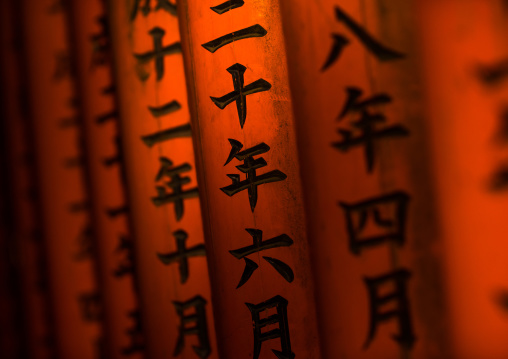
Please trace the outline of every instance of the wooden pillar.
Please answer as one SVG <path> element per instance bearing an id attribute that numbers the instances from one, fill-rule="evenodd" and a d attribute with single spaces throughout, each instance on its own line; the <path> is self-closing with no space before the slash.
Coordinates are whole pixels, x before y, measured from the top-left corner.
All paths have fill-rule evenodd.
<path id="1" fill-rule="evenodd" d="M 135 253 L 140 285 L 141 313 L 146 337 L 147 355 L 152 358 L 167 358 L 173 356 L 181 358 L 218 358 L 213 319 L 200 209 L 185 84 L 176 11 L 171 1 L 135 1 L 111 0 L 109 6 L 121 129 L 128 186 L 128 195 L 132 216 Z"/>
<path id="2" fill-rule="evenodd" d="M 91 204 L 92 217 L 99 263 L 100 287 L 103 298 L 105 357 L 113 359 L 127 358 L 138 359 L 143 357 L 145 344 L 139 312 L 138 291 L 135 274 L 134 252 L 129 220 L 129 205 L 125 193 L 125 180 L 116 95 L 116 88 L 113 77 L 109 24 L 104 1 L 98 0 L 69 1 L 70 15 L 71 44 L 75 61 L 81 119 L 84 133 L 87 167 L 89 172 L 88 183 L 92 199 Z"/>
<path id="3" fill-rule="evenodd" d="M 9 352 L 7 347 L 17 345 L 22 357 L 28 357 L 36 359 L 48 359 L 53 355 L 51 318 L 49 312 L 48 281 L 41 235 L 41 222 L 37 212 L 38 204 L 37 186 L 35 182 L 34 153 L 33 142 L 30 135 L 28 115 L 24 98 L 27 94 L 26 73 L 21 71 L 23 60 L 20 45 L 23 24 L 19 20 L 19 3 L 4 0 L 1 4 L 0 21 L 2 39 L 1 76 L 2 98 L 2 154 L 5 160 L 1 167 L 4 171 L 2 177 L 3 198 L 9 199 L 10 207 L 5 209 L 1 216 L 8 225 L 9 240 L 6 247 L 1 250 L 3 254 L 2 263 L 6 265 L 16 265 L 17 275 L 4 270 L 0 272 L 9 276 L 9 280 L 19 291 L 21 297 L 16 299 L 17 310 L 10 309 L 8 313 L 12 316 L 16 327 L 23 331 L 20 337 L 15 339 L 11 338 L 7 342 L 0 345 L 3 357 L 16 358 L 15 354 Z M 1 320 L 4 330 L 8 328 L 8 320 Z M 10 298 L 4 293 L 1 298 Z"/>
<path id="4" fill-rule="evenodd" d="M 506 76 L 508 53 L 507 33 L 508 27 L 508 10 L 504 1 L 471 1 L 418 1 L 419 28 L 424 29 L 418 43 L 422 45 L 423 76 L 425 80 L 427 105 L 423 114 L 429 120 L 431 137 L 432 171 L 436 188 L 436 213 L 439 217 L 442 235 L 445 240 L 444 248 L 446 269 L 444 278 L 448 294 L 448 305 L 452 328 L 451 337 L 455 357 L 469 359 L 481 357 L 500 358 L 508 356 L 508 323 L 506 304 L 508 277 L 506 229 L 506 210 L 508 206 L 505 171 L 508 156 L 505 127 L 508 82 Z"/>
<path id="5" fill-rule="evenodd" d="M 231 1 L 223 3 L 186 0 L 178 3 L 181 30 L 196 154 L 201 203 L 205 214 L 204 224 L 216 318 L 216 326 L 221 358 L 320 358 L 315 312 L 314 289 L 310 266 L 294 127 L 278 0 Z"/>
<path id="6" fill-rule="evenodd" d="M 30 180 L 37 182 L 40 198 L 40 212 L 42 216 L 42 231 L 48 268 L 52 313 L 55 325 L 56 357 L 63 358 L 90 359 L 95 358 L 99 350 L 100 327 L 98 322 L 101 315 L 93 265 L 92 231 L 88 212 L 89 202 L 83 181 L 83 161 L 80 143 L 80 130 L 77 120 L 76 102 L 67 37 L 67 14 L 61 1 L 43 0 L 39 1 L 22 1 L 21 21 L 24 25 L 21 43 L 24 49 L 22 66 L 28 77 L 28 92 L 25 106 L 29 109 L 34 145 L 36 176 Z"/>
<path id="7" fill-rule="evenodd" d="M 282 13 L 288 51 L 288 62 L 300 153 L 309 233 L 313 255 L 323 353 L 325 358 L 450 358 L 450 327 L 443 271 L 444 247 L 437 220 L 432 168 L 429 162 L 429 119 L 425 117 L 421 73 L 421 49 L 416 25 L 418 14 L 415 1 L 330 1 L 315 2 L 303 1 L 283 2 Z M 425 29 L 434 26 L 434 20 L 428 17 Z M 392 295 L 383 304 L 382 297 Z"/>

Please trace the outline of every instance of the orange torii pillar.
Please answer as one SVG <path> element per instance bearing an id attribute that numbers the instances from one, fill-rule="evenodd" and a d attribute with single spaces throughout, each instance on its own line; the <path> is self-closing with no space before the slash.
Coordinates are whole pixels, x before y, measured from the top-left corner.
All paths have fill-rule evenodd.
<path id="1" fill-rule="evenodd" d="M 416 1 L 396 0 L 381 4 L 352 0 L 299 1 L 284 2 L 282 12 L 288 55 L 288 64 L 301 160 L 309 237 L 311 241 L 317 291 L 317 299 L 324 358 L 412 358 L 450 357 L 450 325 L 446 300 L 447 290 L 443 274 L 444 244 L 438 228 L 433 185 L 434 178 L 429 161 L 428 127 L 429 119 L 425 118 L 418 35 Z M 428 19 L 427 27 L 434 26 L 434 20 Z"/>
<path id="2" fill-rule="evenodd" d="M 507 314 L 508 272 L 507 212 L 508 208 L 506 165 L 508 158 L 508 148 L 506 144 L 506 112 L 508 101 L 508 41 L 508 10 L 506 2 L 494 0 L 482 1 L 451 1 L 419 0 L 417 11 L 421 36 L 418 41 L 422 48 L 423 78 L 426 84 L 426 105 L 422 114 L 429 122 L 433 180 L 435 187 L 435 210 L 439 219 L 440 235 L 444 240 L 445 271 L 444 280 L 447 293 L 447 308 L 451 319 L 450 342 L 453 347 L 453 357 L 463 359 L 508 357 L 508 318 Z"/>
<path id="3" fill-rule="evenodd" d="M 137 359 L 143 358 L 145 346 L 139 311 L 138 291 L 135 274 L 134 250 L 129 221 L 129 206 L 125 193 L 126 189 L 116 96 L 116 88 L 113 79 L 109 24 L 107 18 L 105 1 L 100 0 L 69 1 L 70 13 L 70 25 L 78 88 L 78 94 L 88 169 L 92 216 L 99 263 L 99 283 L 103 297 L 103 315 L 104 323 L 105 357 L 112 359 L 128 358 Z"/>
<path id="4" fill-rule="evenodd" d="M 320 358 L 313 288 L 296 145 L 279 5 L 277 0 L 228 1 L 222 4 L 218 1 L 179 0 L 178 5 L 195 147 L 200 195 L 204 216 L 205 238 L 208 252 L 218 339 L 221 359 L 246 358 Z"/>
<path id="5" fill-rule="evenodd" d="M 23 346 L 24 355 L 36 359 L 49 359 L 54 355 L 52 342 L 53 336 L 49 307 L 47 268 L 45 264 L 44 249 L 41 236 L 41 222 L 38 213 L 38 199 L 36 177 L 34 163 L 34 148 L 32 138 L 30 134 L 28 113 L 22 96 L 26 96 L 27 75 L 22 71 L 23 55 L 19 46 L 21 39 L 21 24 L 18 20 L 20 4 L 14 1 L 3 1 L 0 5 L 0 22 L 2 38 L 2 54 L 0 67 L 2 82 L 2 110 L 6 112 L 2 117 L 5 124 L 2 143 L 5 149 L 2 155 L 8 155 L 8 162 L 1 166 L 5 171 L 2 177 L 9 183 L 2 186 L 11 199 L 10 216 L 2 215 L 3 219 L 10 221 L 11 235 L 9 242 L 10 249 L 4 252 L 10 260 L 1 260 L 5 264 L 15 259 L 19 272 L 18 277 L 12 277 L 10 281 L 16 281 L 22 295 L 18 300 L 22 315 L 14 319 L 24 332 L 22 340 L 16 343 Z M 7 351 L 6 344 L 1 344 L 2 356 L 16 358 Z M 12 315 L 20 314 L 12 310 Z M 11 341 L 10 346 L 17 342 Z M 7 329 L 7 324 L 1 326 Z"/>
<path id="6" fill-rule="evenodd" d="M 43 0 L 35 2 L 26 0 L 21 2 L 22 10 L 20 20 L 23 24 L 23 35 L 21 41 L 24 50 L 22 71 L 26 71 L 28 90 L 26 105 L 29 109 L 34 145 L 36 176 L 30 180 L 37 182 L 42 218 L 42 236 L 44 241 L 49 277 L 49 286 L 55 331 L 56 354 L 59 358 L 94 359 L 100 350 L 100 295 L 97 290 L 94 272 L 92 234 L 88 212 L 89 200 L 84 187 L 82 150 L 80 144 L 80 130 L 77 120 L 76 103 L 67 38 L 67 15 L 61 1 Z"/>
<path id="7" fill-rule="evenodd" d="M 142 324 L 146 335 L 146 355 L 151 358 L 167 358 L 173 356 L 180 358 L 219 358 L 216 345 L 212 305 L 203 234 L 198 185 L 196 178 L 189 114 L 176 10 L 172 2 L 134 1 L 127 6 L 124 0 L 112 0 L 109 5 L 109 13 L 118 99 L 122 141 L 126 172 L 129 204 L 131 209 L 134 244 L 140 295 Z"/>
<path id="8" fill-rule="evenodd" d="M 19 288 L 19 261 L 15 250 L 17 241 L 16 230 L 14 226 L 13 208 L 15 199 L 10 192 L 11 185 L 9 176 L 3 176 L 0 179 L 0 232 L 0 320 L 2 324 L 0 327 L 0 350 L 6 354 L 9 358 L 20 359 L 26 357 L 27 353 L 25 343 L 26 336 L 24 335 L 22 326 L 23 321 L 20 315 L 23 309 L 20 301 L 22 298 Z M 6 140 L 7 128 L 6 114 L 3 106 L 0 110 L 0 167 L 6 169 L 10 160 L 6 156 L 11 153 L 8 148 L 8 141 Z M 0 88 L 0 104 L 5 107 L 3 92 L 6 88 Z M 4 44 L 0 43 L 2 49 Z"/>

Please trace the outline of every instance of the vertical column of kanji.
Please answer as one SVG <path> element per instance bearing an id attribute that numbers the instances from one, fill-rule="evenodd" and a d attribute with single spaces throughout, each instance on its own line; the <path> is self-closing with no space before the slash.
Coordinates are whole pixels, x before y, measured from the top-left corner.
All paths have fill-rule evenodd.
<path id="1" fill-rule="evenodd" d="M 110 4 L 111 34 L 115 60 L 115 68 L 129 201 L 131 208 L 135 253 L 139 282 L 142 321 L 146 336 L 147 355 L 154 358 L 178 357 L 187 358 L 218 358 L 216 348 L 201 216 L 196 179 L 184 74 L 175 5 L 167 0 L 138 0 L 129 2 L 114 0 Z"/>
<path id="2" fill-rule="evenodd" d="M 418 9 L 420 28 L 425 29 L 419 42 L 423 49 L 424 76 L 426 80 L 427 112 L 432 132 L 433 171 L 437 190 L 437 212 L 440 217 L 446 252 L 446 285 L 453 328 L 451 341 L 457 358 L 500 358 L 508 356 L 507 338 L 508 334 L 507 301 L 508 275 L 506 229 L 506 211 L 508 207 L 506 165 L 508 159 L 506 121 L 508 98 L 508 44 L 507 40 L 508 10 L 506 2 L 494 0 L 484 1 L 430 1 L 420 0 Z"/>
<path id="3" fill-rule="evenodd" d="M 186 0 L 179 2 L 182 40 L 188 81 L 202 205 L 205 216 L 205 229 L 212 279 L 218 340 L 221 345 L 221 358 L 294 358 L 320 358 L 315 311 L 315 306 L 302 201 L 302 196 L 286 65 L 286 58 L 279 13 L 279 2 L 275 0 L 217 1 Z"/>
<path id="4" fill-rule="evenodd" d="M 68 2 L 71 9 L 70 24 L 76 68 L 76 72 L 89 174 L 89 186 L 92 199 L 91 208 L 99 261 L 101 291 L 103 295 L 103 307 L 107 358 L 142 358 L 144 343 L 139 314 L 137 291 L 134 274 L 133 250 L 128 221 L 129 208 L 125 195 L 125 181 L 117 105 L 116 100 L 116 89 L 113 81 L 108 19 L 106 13 L 106 5 L 104 0 L 77 0 Z"/>
<path id="5" fill-rule="evenodd" d="M 312 244 L 321 332 L 325 358 L 338 358 L 343 355 L 353 358 L 393 358 L 398 356 L 414 358 L 448 357 L 449 341 L 442 272 L 442 239 L 438 235 L 427 144 L 428 122 L 423 113 L 422 85 L 419 66 L 420 53 L 415 26 L 416 2 L 405 0 L 376 1 L 348 0 L 302 1 L 283 1 L 282 11 L 287 43 L 291 87 L 295 112 L 308 218 L 308 231 Z"/>
<path id="6" fill-rule="evenodd" d="M 94 358 L 99 350 L 100 318 L 99 294 L 96 289 L 92 257 L 92 229 L 89 223 L 88 202 L 83 181 L 83 174 L 80 132 L 77 120 L 76 101 L 67 40 L 66 11 L 61 1 L 49 0 L 33 1 L 21 1 L 24 29 L 23 38 L 25 69 L 28 80 L 28 104 L 31 116 L 37 173 L 33 180 L 38 182 L 42 220 L 42 235 L 44 239 L 48 266 L 52 313 L 55 324 L 55 339 L 57 355 L 62 358 Z"/>
<path id="7" fill-rule="evenodd" d="M 37 215 L 38 200 L 33 161 L 33 143 L 30 136 L 26 96 L 26 73 L 22 71 L 23 57 L 20 46 L 21 42 L 22 23 L 19 18 L 19 3 L 12 1 L 1 1 L 0 22 L 2 37 L 2 52 L 0 68 L 3 87 L 7 90 L 2 92 L 3 98 L 1 109 L 5 111 L 2 143 L 6 150 L 1 152 L 9 155 L 6 164 L 1 166 L 5 171 L 2 177 L 7 183 L 1 186 L 12 200 L 12 207 L 9 211 L 9 216 L 1 216 L 10 222 L 13 247 L 9 248 L 7 258 L 16 258 L 19 268 L 18 284 L 23 298 L 17 302 L 22 307 L 22 316 L 17 318 L 18 325 L 22 325 L 26 338 L 24 349 L 28 357 L 39 359 L 50 358 L 53 353 L 51 345 L 52 334 L 48 308 L 47 275 L 40 230 L 40 221 Z M 2 356 L 13 357 L 2 349 Z M 5 264 L 10 261 L 2 260 Z"/>

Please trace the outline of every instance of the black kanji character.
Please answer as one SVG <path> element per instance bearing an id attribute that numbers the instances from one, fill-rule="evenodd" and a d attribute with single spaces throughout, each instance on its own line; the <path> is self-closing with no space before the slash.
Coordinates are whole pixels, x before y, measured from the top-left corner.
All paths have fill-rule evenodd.
<path id="1" fill-rule="evenodd" d="M 199 346 L 194 346 L 192 347 L 197 356 L 202 359 L 206 358 L 210 355 L 211 351 L 209 340 L 205 305 L 207 304 L 205 299 L 198 295 L 185 302 L 173 302 L 180 320 L 179 331 L 179 335 L 173 356 L 178 356 L 184 348 L 185 344 L 185 336 L 192 335 L 198 336 Z M 194 309 L 194 312 L 190 314 L 185 314 L 185 312 L 190 309 Z"/>
<path id="2" fill-rule="evenodd" d="M 205 257 L 206 255 L 206 250 L 204 245 L 200 244 L 188 249 L 185 246 L 188 235 L 184 230 L 178 230 L 172 233 L 175 238 L 177 246 L 177 251 L 175 252 L 164 254 L 156 254 L 161 262 L 166 265 L 177 262 L 179 263 L 180 280 L 182 284 L 186 282 L 189 276 L 189 269 L 188 258 L 200 256 Z"/>
<path id="3" fill-rule="evenodd" d="M 147 135 L 141 137 L 142 141 L 149 147 L 151 147 L 156 144 L 172 139 L 179 138 L 191 137 L 191 127 L 189 123 L 186 124 L 163 130 Z M 149 110 L 154 117 L 159 117 L 170 114 L 177 111 L 181 109 L 181 106 L 179 102 L 175 100 L 161 106 L 157 107 L 148 107 Z"/>
<path id="4" fill-rule="evenodd" d="M 383 45 L 367 32 L 347 14 L 337 6 L 335 8 L 335 13 L 337 21 L 341 22 L 347 26 L 351 31 L 376 58 L 381 61 L 390 61 L 400 59 L 405 57 L 404 54 L 389 48 Z M 321 70 L 324 71 L 332 65 L 340 56 L 345 46 L 349 45 L 349 40 L 341 34 L 333 33 L 332 37 L 334 41 L 331 51 L 326 61 Z"/>
<path id="5" fill-rule="evenodd" d="M 181 177 L 182 173 L 191 171 L 191 166 L 187 163 L 173 168 L 173 162 L 165 157 L 160 157 L 161 167 L 156 177 L 156 181 L 160 181 L 163 177 L 167 177 L 171 180 L 165 183 L 167 187 L 171 188 L 173 192 L 167 194 L 165 186 L 157 186 L 156 188 L 158 193 L 158 197 L 152 197 L 152 202 L 157 206 L 174 202 L 176 219 L 180 220 L 184 213 L 184 199 L 197 198 L 199 195 L 198 188 L 196 187 L 186 190 L 182 189 L 182 186 L 191 182 L 191 180 L 188 176 Z"/>
<path id="6" fill-rule="evenodd" d="M 351 204 L 340 202 L 339 205 L 344 209 L 349 240 L 349 247 L 351 252 L 358 255 L 363 247 L 370 247 L 379 245 L 389 241 L 401 246 L 405 243 L 405 234 L 407 215 L 407 209 L 409 201 L 409 194 L 399 191 Z M 366 230 L 369 218 L 371 218 L 376 227 L 375 232 Z M 385 210 L 385 216 L 381 213 Z"/>
<path id="7" fill-rule="evenodd" d="M 203 44 L 202 45 L 205 49 L 212 53 L 213 53 L 222 47 L 234 42 L 245 39 L 257 37 L 263 37 L 268 33 L 261 25 L 257 24 L 252 26 L 236 31 L 220 37 L 216 39 Z"/>
<path id="8" fill-rule="evenodd" d="M 378 325 L 393 319 L 397 321 L 398 327 L 398 333 L 393 335 L 393 339 L 404 349 L 411 349 L 416 339 L 413 330 L 409 306 L 409 300 L 407 296 L 407 282 L 411 276 L 410 272 L 404 269 L 401 269 L 381 276 L 372 278 L 364 278 L 365 283 L 368 291 L 370 307 L 370 322 L 368 336 L 363 348 L 366 349 L 375 337 Z M 394 286 L 394 290 L 387 292 L 383 290 L 383 294 L 380 294 L 380 287 L 385 286 L 391 287 L 390 285 Z M 389 307 L 383 311 L 382 307 Z M 393 303 L 395 306 L 393 310 Z"/>
<path id="9" fill-rule="evenodd" d="M 149 33 L 153 39 L 154 49 L 155 50 L 140 54 L 134 54 L 135 57 L 141 65 L 152 60 L 156 61 L 155 62 L 156 76 L 157 80 L 163 79 L 164 71 L 164 57 L 170 55 L 181 53 L 181 46 L 180 42 L 176 42 L 170 45 L 163 47 L 162 43 L 162 39 L 165 33 L 163 29 L 159 27 L 154 27 Z"/>
<path id="10" fill-rule="evenodd" d="M 259 144 L 240 152 L 243 146 L 243 144 L 233 139 L 229 139 L 232 148 L 225 165 L 226 165 L 235 158 L 240 161 L 244 161 L 243 165 L 236 166 L 237 169 L 246 174 L 246 179 L 240 182 L 240 175 L 234 174 L 226 175 L 234 182 L 228 186 L 219 188 L 230 197 L 244 190 L 248 190 L 248 194 L 251 211 L 254 212 L 258 196 L 258 185 L 286 180 L 287 176 L 279 170 L 273 170 L 257 177 L 256 170 L 261 168 L 267 166 L 267 162 L 262 158 L 254 159 L 253 157 L 270 151 L 270 147 L 264 143 Z"/>
<path id="11" fill-rule="evenodd" d="M 236 105 L 241 128 L 244 126 L 247 114 L 247 109 L 246 96 L 256 93 L 270 90 L 271 84 L 262 78 L 257 80 L 246 86 L 244 86 L 244 74 L 247 68 L 237 62 L 226 70 L 232 75 L 234 89 L 235 90 L 221 97 L 210 97 L 214 104 L 222 110 L 232 102 L 236 101 Z"/>
<path id="12" fill-rule="evenodd" d="M 339 129 L 338 132 L 344 138 L 340 141 L 334 142 L 332 146 L 343 152 L 347 152 L 351 147 L 365 145 L 365 154 L 368 172 L 372 172 L 374 164 L 374 142 L 379 139 L 390 138 L 405 137 L 409 135 L 409 131 L 401 125 L 397 125 L 389 126 L 379 130 L 375 128 L 378 124 L 382 124 L 386 122 L 386 117 L 381 113 L 370 113 L 369 107 L 388 103 L 392 101 L 388 95 L 382 94 L 375 95 L 363 101 L 358 101 L 364 91 L 350 86 L 347 90 L 348 97 L 345 106 L 338 118 L 341 119 L 351 112 L 361 112 L 361 117 L 351 125 L 362 132 L 359 136 L 353 137 L 351 130 Z"/>
<path id="13" fill-rule="evenodd" d="M 271 349 L 278 359 L 294 359 L 295 355 L 291 349 L 290 337 L 287 312 L 288 301 L 284 298 L 278 295 L 266 301 L 256 305 L 249 303 L 246 304 L 251 313 L 252 317 L 254 336 L 254 352 L 253 359 L 258 359 L 261 351 L 262 342 L 279 338 L 281 345 L 281 351 Z M 276 308 L 277 314 L 274 314 L 262 319 L 260 313 L 272 308 Z M 279 327 L 263 333 L 261 329 L 273 324 L 278 324 Z"/>
<path id="14" fill-rule="evenodd" d="M 145 348 L 145 342 L 143 333 L 142 328 L 141 318 L 139 310 L 133 310 L 128 313 L 128 317 L 134 321 L 134 325 L 126 330 L 126 333 L 129 337 L 130 342 L 129 346 L 121 349 L 121 353 L 126 356 L 132 355 L 136 353 L 143 352 Z"/>
<path id="15" fill-rule="evenodd" d="M 229 251 L 236 259 L 244 259 L 245 263 L 245 268 L 239 283 L 237 289 L 246 283 L 258 267 L 256 263 L 248 258 L 246 257 L 251 254 L 274 248 L 285 247 L 291 246 L 294 242 L 288 235 L 284 234 L 278 236 L 264 241 L 262 239 L 263 232 L 257 229 L 247 228 L 246 231 L 252 236 L 253 244 L 239 249 Z M 290 283 L 294 280 L 294 274 L 292 269 L 285 263 L 277 259 L 271 257 L 263 256 L 264 259 L 273 266 L 273 267 L 284 279 Z"/>

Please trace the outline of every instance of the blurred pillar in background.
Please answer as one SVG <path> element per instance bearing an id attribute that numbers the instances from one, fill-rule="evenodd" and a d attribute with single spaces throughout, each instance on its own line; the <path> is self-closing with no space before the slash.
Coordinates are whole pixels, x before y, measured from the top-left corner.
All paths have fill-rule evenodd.
<path id="1" fill-rule="evenodd" d="M 169 1 L 135 1 L 111 0 L 109 4 L 112 41 L 124 156 L 127 179 L 129 204 L 131 208 L 135 255 L 139 280 L 142 322 L 146 337 L 147 355 L 152 358 L 168 358 L 172 356 L 184 358 L 218 358 L 201 217 L 196 177 L 184 72 L 175 6 Z"/>
<path id="2" fill-rule="evenodd" d="M 70 9 L 69 23 L 78 90 L 78 95 L 88 174 L 88 183 L 91 196 L 91 210 L 99 265 L 99 283 L 103 303 L 105 338 L 104 352 L 105 357 L 111 359 L 129 358 L 142 359 L 145 346 L 140 317 L 136 281 L 133 243 L 129 226 L 129 206 L 125 193 L 125 180 L 116 94 L 116 87 L 113 80 L 110 35 L 105 0 L 73 0 L 67 2 Z"/>
<path id="3" fill-rule="evenodd" d="M 444 239 L 438 230 L 434 178 L 429 160 L 429 119 L 425 116 L 421 72 L 421 51 L 416 24 L 418 19 L 416 1 L 369 1 L 347 0 L 301 1 L 283 1 L 282 11 L 288 55 L 288 63 L 300 153 L 308 225 L 317 289 L 317 299 L 324 358 L 450 358 L 450 333 L 452 329 L 449 319 L 443 270 Z M 433 28 L 434 20 L 428 17 L 424 29 Z M 444 56 L 434 52 L 437 59 Z"/>
<path id="4" fill-rule="evenodd" d="M 451 323 L 450 340 L 456 358 L 466 359 L 481 358 L 503 358 L 508 356 L 508 269 L 507 212 L 508 206 L 507 187 L 507 168 L 508 152 L 506 127 L 508 102 L 508 9 L 506 1 L 496 0 L 481 1 L 473 0 L 465 1 L 451 0 L 447 1 L 421 0 L 415 12 L 418 16 L 417 27 L 421 29 L 421 38 L 417 40 L 421 47 L 426 101 L 423 114 L 429 123 L 432 160 L 431 172 L 436 190 L 435 213 L 439 221 L 440 235 L 444 240 L 445 284 L 448 296 L 447 305 Z"/>
<path id="5" fill-rule="evenodd" d="M 18 358 L 16 354 L 9 351 L 8 347 L 20 346 L 18 354 L 23 358 L 45 359 L 54 357 L 52 321 L 49 308 L 48 283 L 46 261 L 41 233 L 41 222 L 38 210 L 39 202 L 34 163 L 34 150 L 32 134 L 29 128 L 30 122 L 27 106 L 27 77 L 23 67 L 21 41 L 22 25 L 19 20 L 20 4 L 14 1 L 3 1 L 0 5 L 0 22 L 2 38 L 2 55 L 0 61 L 1 80 L 2 137 L 1 141 L 2 145 L 1 154 L 5 161 L 2 165 L 2 197 L 7 200 L 9 207 L 4 207 L 1 217 L 7 227 L 5 246 L 1 249 L 2 257 L 1 263 L 4 268 L 1 273 L 6 275 L 11 287 L 17 289 L 16 307 L 2 311 L 2 315 L 10 315 L 15 326 L 19 331 L 20 338 L 10 338 L 1 345 L 0 351 L 5 358 Z M 10 321 L 5 318 L 0 320 L 2 331 L 9 329 Z M 4 301 L 10 298 L 7 292 L 0 296 Z"/>
<path id="6" fill-rule="evenodd" d="M 21 71 L 26 72 L 28 89 L 25 100 L 29 111 L 35 157 L 36 173 L 32 181 L 36 181 L 39 195 L 43 237 L 46 253 L 46 262 L 48 267 L 52 314 L 55 327 L 56 356 L 60 358 L 93 359 L 97 357 L 101 349 L 101 337 L 100 322 L 102 314 L 95 278 L 94 263 L 93 231 L 89 216 L 90 203 L 84 185 L 83 157 L 76 94 L 68 42 L 67 14 L 62 1 L 52 0 L 30 1 L 20 1 L 21 11 L 23 57 Z"/>
<path id="7" fill-rule="evenodd" d="M 19 285 L 16 281 L 16 277 L 18 264 L 16 258 L 13 253 L 14 236 L 10 230 L 6 219 L 10 218 L 7 214 L 10 206 L 5 198 L 5 193 L 1 193 L 0 200 L 0 213 L 2 221 L 0 223 L 0 249 L 2 254 L 0 264 L 0 319 L 2 324 L 0 327 L 0 350 L 13 359 L 24 358 L 23 350 L 28 349 L 23 347 L 24 341 L 22 322 L 19 315 L 21 310 L 19 290 Z M 0 158 L 0 163 L 4 164 L 4 159 Z M 3 186 L 4 181 L 0 182 Z"/>

